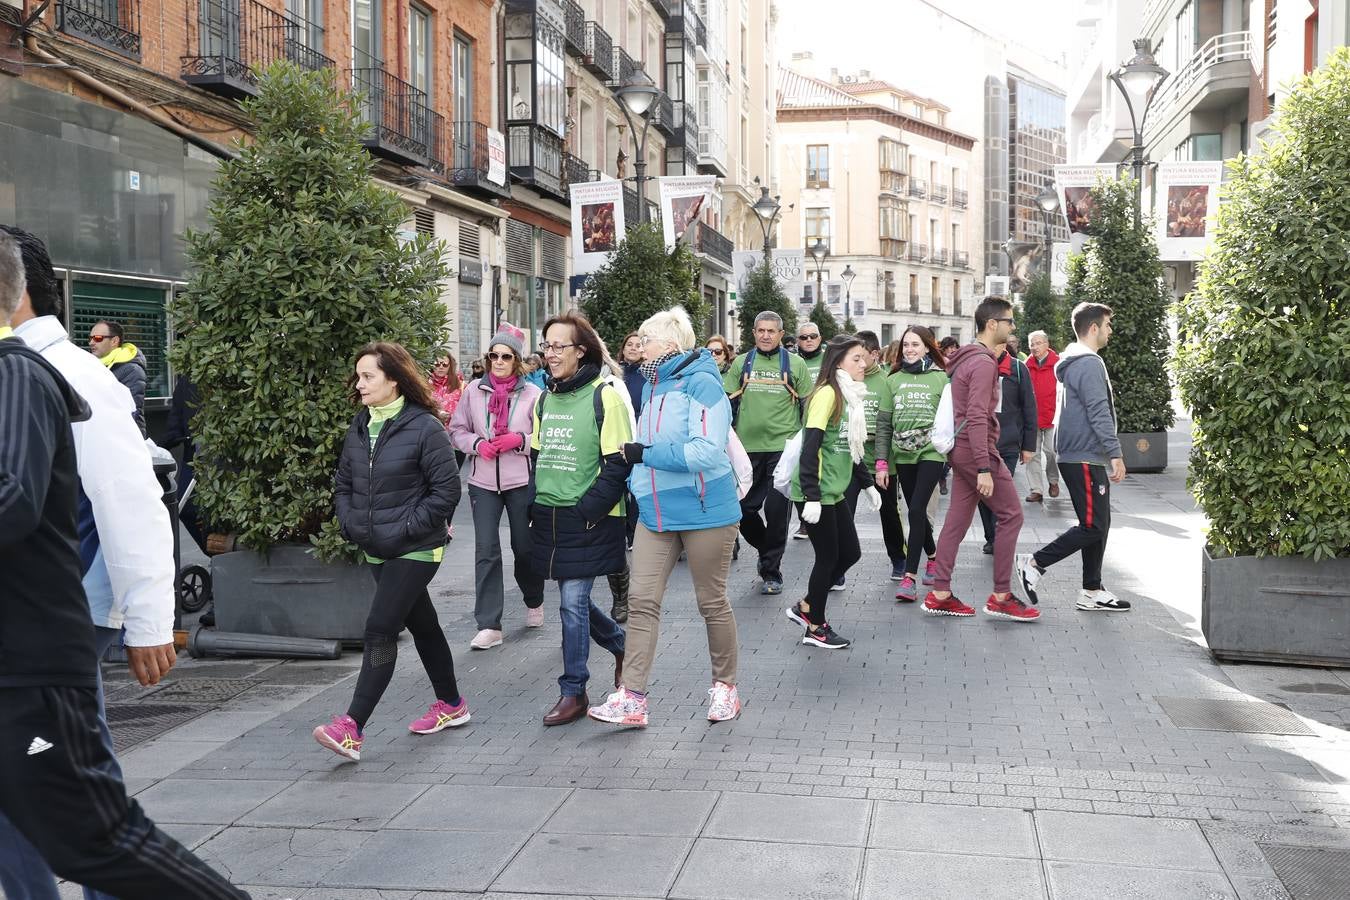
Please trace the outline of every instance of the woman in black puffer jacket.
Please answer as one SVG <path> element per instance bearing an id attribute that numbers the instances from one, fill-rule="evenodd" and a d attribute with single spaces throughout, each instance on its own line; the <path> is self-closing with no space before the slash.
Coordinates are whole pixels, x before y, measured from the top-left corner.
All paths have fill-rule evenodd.
<path id="1" fill-rule="evenodd" d="M 454 454 L 427 380 L 404 347 L 395 343 L 375 342 L 359 350 L 350 384 L 354 398 L 365 406 L 350 426 L 342 449 L 336 479 L 335 502 L 342 534 L 359 546 L 372 568 L 377 586 L 365 630 L 363 663 L 348 712 L 315 729 L 315 740 L 347 759 L 359 760 L 364 726 L 391 679 L 397 654 L 397 637 L 407 627 L 437 696 L 427 713 L 410 724 L 408 730 L 425 735 L 469 722 L 469 708 L 458 692 L 450 650 L 426 588 L 443 558 L 447 524 L 460 498 L 460 481 Z"/>

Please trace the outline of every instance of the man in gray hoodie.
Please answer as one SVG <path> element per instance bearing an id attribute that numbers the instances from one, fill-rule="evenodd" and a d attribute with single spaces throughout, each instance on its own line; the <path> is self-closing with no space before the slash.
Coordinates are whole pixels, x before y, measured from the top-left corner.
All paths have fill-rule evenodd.
<path id="1" fill-rule="evenodd" d="M 1128 611 L 1131 605 L 1102 587 L 1101 571 L 1110 524 L 1110 484 L 1122 481 L 1126 474 L 1117 429 L 1112 389 L 1106 366 L 1098 354 L 1110 339 L 1112 310 L 1104 304 L 1085 302 L 1073 309 L 1072 322 L 1078 341 L 1065 349 L 1054 369 L 1060 388 L 1056 427 L 1056 449 L 1061 477 L 1069 492 L 1079 522 L 1045 547 L 1019 557 L 1017 567 L 1025 592 L 1036 602 L 1036 585 L 1048 567 L 1081 550 L 1082 558 L 1082 588 L 1076 609 L 1084 611 Z"/>

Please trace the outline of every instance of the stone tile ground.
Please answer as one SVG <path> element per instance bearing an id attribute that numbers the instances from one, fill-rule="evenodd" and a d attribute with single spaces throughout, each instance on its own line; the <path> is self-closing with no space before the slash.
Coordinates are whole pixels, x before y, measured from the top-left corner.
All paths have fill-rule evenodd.
<path id="1" fill-rule="evenodd" d="M 1350 848 L 1350 679 L 1333 670 L 1217 665 L 1198 638 L 1201 519 L 1184 490 L 1184 465 L 1166 474 L 1132 477 L 1116 491 L 1107 585 L 1136 604 L 1129 615 L 1075 613 L 1078 565 L 1071 560 L 1050 573 L 1038 624 L 936 619 L 895 603 L 876 521 L 859 514 L 865 557 L 830 603 L 832 624 L 856 643 L 842 653 L 807 649 L 781 612 L 810 571 L 810 545 L 792 541 L 784 564 L 790 590 L 780 599 L 759 596 L 751 549 L 732 568 L 745 713 L 735 722 L 710 726 L 705 717 L 709 680 L 705 637 L 686 570 L 678 569 L 668 593 L 651 689 L 653 725 L 644 731 L 616 731 L 589 721 L 547 730 L 538 721 L 555 698 L 559 658 L 556 600 L 545 628 L 526 633 L 522 606 L 509 609 L 503 647 L 471 654 L 472 564 L 453 551 L 432 586 L 474 720 L 462 729 L 424 738 L 405 727 L 430 701 L 425 677 L 407 640 L 390 690 L 369 726 L 361 764 L 344 764 L 312 743 L 311 728 L 347 707 L 355 655 L 329 668 L 331 687 L 303 687 L 305 663 L 263 667 L 257 677 L 302 684 L 227 706 L 127 755 L 128 778 L 153 816 L 262 897 L 347 898 L 605 896 L 706 898 L 1047 896 L 1285 897 L 1256 841 Z M 1316 734 L 1288 736 L 1188 730 L 1172 724 L 1156 697 L 1265 699 L 1293 708 Z M 962 549 L 956 591 L 973 603 L 988 592 L 989 559 L 979 553 L 978 523 Z M 1066 499 L 1027 509 L 1022 549 L 1045 543 L 1073 519 Z M 613 668 L 599 649 L 593 656 L 593 701 L 603 694 Z M 471 523 L 461 514 L 453 550 L 472 548 Z M 1184 430 L 1173 435 L 1172 459 L 1183 460 L 1188 446 Z"/>

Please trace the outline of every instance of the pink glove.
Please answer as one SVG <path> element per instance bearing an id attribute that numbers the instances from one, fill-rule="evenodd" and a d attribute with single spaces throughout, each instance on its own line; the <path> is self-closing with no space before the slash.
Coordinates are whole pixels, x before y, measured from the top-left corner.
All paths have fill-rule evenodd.
<path id="1" fill-rule="evenodd" d="M 484 460 L 491 461 L 495 459 L 499 452 L 497 446 L 491 441 L 485 440 L 481 440 L 476 447 L 477 454 Z"/>
<path id="2" fill-rule="evenodd" d="M 494 438 L 491 443 L 496 447 L 498 454 L 506 453 L 520 449 L 524 443 L 524 436 L 520 433 L 512 432 L 508 432 Z"/>

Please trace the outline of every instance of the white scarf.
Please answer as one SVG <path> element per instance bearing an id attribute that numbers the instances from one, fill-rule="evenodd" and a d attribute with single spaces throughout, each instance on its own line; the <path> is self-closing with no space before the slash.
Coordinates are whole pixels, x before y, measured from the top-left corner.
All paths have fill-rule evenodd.
<path id="1" fill-rule="evenodd" d="M 867 442 L 867 427 L 865 409 L 865 400 L 868 394 L 865 382 L 855 380 L 841 369 L 835 372 L 836 383 L 842 392 L 846 402 L 846 433 L 852 461 L 856 463 L 862 460 Z"/>

